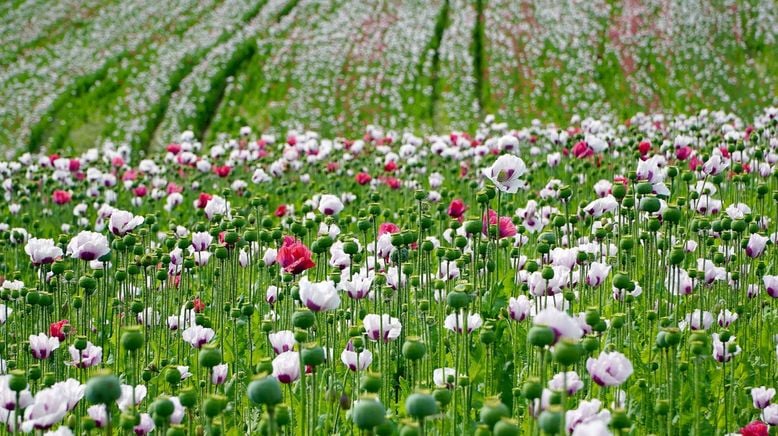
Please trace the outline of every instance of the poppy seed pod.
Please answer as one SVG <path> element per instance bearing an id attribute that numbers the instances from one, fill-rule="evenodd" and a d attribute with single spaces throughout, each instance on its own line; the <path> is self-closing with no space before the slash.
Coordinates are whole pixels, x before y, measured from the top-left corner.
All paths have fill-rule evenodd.
<path id="1" fill-rule="evenodd" d="M 469 304 L 470 300 L 470 296 L 464 292 L 458 291 L 453 291 L 447 295 L 446 301 L 449 306 L 455 309 L 461 309 L 465 307 Z"/>
<path id="2" fill-rule="evenodd" d="M 556 362 L 564 366 L 568 366 L 577 362 L 583 353 L 583 350 L 580 343 L 567 339 L 563 339 L 554 345 L 553 356 Z"/>
<path id="3" fill-rule="evenodd" d="M 501 402 L 498 398 L 493 397 L 485 400 L 479 414 L 480 421 L 492 429 L 501 418 L 510 416 L 510 411 L 506 405 Z"/>
<path id="4" fill-rule="evenodd" d="M 174 413 L 175 409 L 175 404 L 169 399 L 164 397 L 158 399 L 152 404 L 153 412 L 158 415 L 162 417 L 166 418 L 170 416 Z"/>
<path id="5" fill-rule="evenodd" d="M 119 399 L 122 393 L 119 379 L 114 375 L 109 372 L 101 372 L 88 380 L 85 389 L 85 396 L 88 401 L 93 404 L 101 404 L 108 405 Z"/>
<path id="6" fill-rule="evenodd" d="M 426 345 L 422 342 L 420 338 L 415 336 L 409 336 L 403 344 L 402 349 L 402 353 L 405 358 L 414 361 L 421 359 L 426 353 Z"/>
<path id="7" fill-rule="evenodd" d="M 226 406 L 227 402 L 227 398 L 223 396 L 219 395 L 211 395 L 205 399 L 203 403 L 203 411 L 206 417 L 213 418 L 221 414 Z"/>
<path id="8" fill-rule="evenodd" d="M 257 378 L 251 381 L 247 389 L 247 393 L 249 398 L 254 404 L 270 406 L 274 406 L 282 401 L 282 394 L 280 384 L 275 377 L 268 375 L 263 377 Z"/>
<path id="9" fill-rule="evenodd" d="M 313 326 L 315 322 L 315 317 L 314 313 L 310 310 L 306 308 L 299 308 L 293 313 L 292 318 L 292 322 L 293 326 L 299 329 L 307 329 Z"/>
<path id="10" fill-rule="evenodd" d="M 494 425 L 493 432 L 493 436 L 518 436 L 520 433 L 518 423 L 516 420 L 508 418 L 503 417 Z"/>
<path id="11" fill-rule="evenodd" d="M 318 366 L 324 363 L 325 359 L 325 352 L 323 348 L 317 344 L 313 343 L 314 344 L 306 344 L 303 348 L 301 352 L 301 356 L 303 364 L 308 365 L 313 367 Z"/>
<path id="12" fill-rule="evenodd" d="M 421 420 L 427 417 L 438 413 L 438 405 L 434 397 L 428 393 L 424 392 L 418 392 L 410 395 L 406 398 L 405 407 L 408 415 L 416 419 Z"/>
<path id="13" fill-rule="evenodd" d="M 386 411 L 383 405 L 373 396 L 364 396 L 355 402 L 352 410 L 351 417 L 355 425 L 362 430 L 371 430 L 384 422 Z"/>
<path id="14" fill-rule="evenodd" d="M 120 341 L 123 349 L 127 351 L 134 351 L 139 349 L 143 346 L 144 342 L 143 335 L 139 328 L 134 326 L 132 327 L 127 327 L 122 334 Z"/>
<path id="15" fill-rule="evenodd" d="M 545 433 L 550 435 L 559 434 L 562 430 L 564 423 L 564 409 L 558 405 L 554 405 L 543 411 L 539 417 L 539 426 Z"/>
<path id="16" fill-rule="evenodd" d="M 14 392 L 20 392 L 26 389 L 28 384 L 25 375 L 24 371 L 18 369 L 10 371 L 10 377 L 8 383 L 9 388 Z"/>
<path id="17" fill-rule="evenodd" d="M 360 378 L 360 389 L 365 392 L 370 393 L 376 393 L 380 391 L 382 384 L 382 380 L 380 374 L 376 373 L 371 373 L 370 372 L 363 374 Z"/>
<path id="18" fill-rule="evenodd" d="M 200 365 L 204 368 L 212 368 L 221 363 L 222 359 L 222 353 L 215 345 L 211 344 L 207 344 L 202 347 L 199 353 L 198 357 L 198 361 Z"/>

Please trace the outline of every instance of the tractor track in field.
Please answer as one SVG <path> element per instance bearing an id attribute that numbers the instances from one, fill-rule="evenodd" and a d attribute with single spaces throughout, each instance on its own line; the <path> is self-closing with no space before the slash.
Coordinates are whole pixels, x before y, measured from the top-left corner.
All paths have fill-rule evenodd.
<path id="1" fill-rule="evenodd" d="M 488 71 L 485 62 L 485 51 L 486 39 L 484 26 L 485 22 L 485 0 L 475 0 L 476 15 L 476 19 L 473 31 L 473 40 L 472 44 L 473 58 L 474 90 L 477 103 L 482 114 L 488 102 L 488 95 L 486 95 L 486 87 L 483 85 L 488 82 Z"/>
<path id="2" fill-rule="evenodd" d="M 233 76 L 245 65 L 253 59 L 258 53 L 257 45 L 254 42 L 249 50 L 236 50 L 233 56 L 227 63 L 224 69 L 225 74 L 220 74 L 219 78 L 216 82 L 211 84 L 210 91 L 206 97 L 206 101 L 211 100 L 211 104 L 205 104 L 206 113 L 201 126 L 195 126 L 195 132 L 200 138 L 204 138 L 221 106 L 224 98 L 228 82 L 228 78 Z M 272 20 L 276 23 L 280 22 L 283 18 L 292 12 L 299 2 L 299 0 L 290 0 L 275 16 Z"/>
<path id="3" fill-rule="evenodd" d="M 98 87 L 106 86 L 109 71 L 125 59 L 131 58 L 143 52 L 142 48 L 146 43 L 138 45 L 134 51 L 124 50 L 107 59 L 98 69 L 90 73 L 74 78 L 72 83 L 64 88 L 54 100 L 39 121 L 31 127 L 30 135 L 27 142 L 27 149 L 31 152 L 36 152 L 44 145 L 44 141 L 49 139 L 57 132 L 53 132 L 58 115 L 71 102 L 84 96 Z M 198 15 L 187 20 L 181 28 L 185 30 L 194 25 L 202 17 Z M 145 42 L 151 41 L 159 37 L 155 33 L 146 37 Z M 175 20 L 171 20 L 166 26 L 175 25 Z M 61 144 L 56 144 L 50 148 L 59 149 Z"/>
<path id="4" fill-rule="evenodd" d="M 440 59 L 440 47 L 445 33 L 450 21 L 450 0 L 444 0 L 435 23 L 435 30 L 426 50 L 419 62 L 417 70 L 417 83 L 413 88 L 417 88 L 418 82 L 422 77 L 424 66 L 426 62 L 427 53 L 432 52 L 432 56 L 429 81 L 431 89 L 427 111 L 427 116 L 430 122 L 434 125 L 435 115 L 437 104 L 440 94 L 440 79 L 439 75 Z M 417 93 L 418 98 L 418 88 Z"/>

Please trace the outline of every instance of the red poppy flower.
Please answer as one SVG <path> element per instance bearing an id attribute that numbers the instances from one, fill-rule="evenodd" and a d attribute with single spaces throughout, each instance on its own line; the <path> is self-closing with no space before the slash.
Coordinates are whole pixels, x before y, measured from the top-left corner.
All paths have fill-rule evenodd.
<path id="1" fill-rule="evenodd" d="M 595 153 L 588 145 L 585 141 L 580 141 L 573 146 L 572 151 L 573 154 L 576 158 L 581 159 L 591 156 Z"/>
<path id="2" fill-rule="evenodd" d="M 391 189 L 396 190 L 400 188 L 401 186 L 400 182 L 397 178 L 391 177 L 386 177 L 385 182 Z"/>
<path id="3" fill-rule="evenodd" d="M 122 181 L 135 180 L 137 177 L 137 171 L 131 169 L 126 171 L 125 171 L 122 176 Z"/>
<path id="4" fill-rule="evenodd" d="M 364 185 L 369 184 L 372 179 L 372 177 L 368 174 L 364 172 L 359 172 L 361 173 L 356 174 L 355 178 L 356 182 L 360 185 Z"/>
<path id="5" fill-rule="evenodd" d="M 144 197 L 146 196 L 148 191 L 146 187 L 143 185 L 141 185 L 133 189 L 133 192 L 136 197 Z"/>
<path id="6" fill-rule="evenodd" d="M 461 220 L 465 211 L 468 209 L 464 202 L 460 199 L 454 199 L 450 204 L 448 208 L 448 215 L 453 218 Z"/>
<path id="7" fill-rule="evenodd" d="M 193 309 L 196 313 L 200 313 L 204 311 L 206 307 L 206 305 L 199 297 L 194 299 L 193 304 Z"/>
<path id="8" fill-rule="evenodd" d="M 768 426 L 764 423 L 757 420 L 750 423 L 745 426 L 740 430 L 740 434 L 744 436 L 768 436 Z"/>
<path id="9" fill-rule="evenodd" d="M 486 218 L 483 223 L 483 233 L 487 234 L 488 225 L 498 225 L 498 238 L 512 237 L 517 234 L 517 228 L 513 223 L 511 218 L 507 216 L 498 217 L 497 213 L 493 210 L 488 210 L 488 222 Z"/>
<path id="10" fill-rule="evenodd" d="M 684 161 L 690 157 L 693 151 L 691 147 L 687 146 L 684 146 L 677 149 L 676 148 L 675 154 L 677 159 L 681 161 Z"/>
<path id="11" fill-rule="evenodd" d="M 204 209 L 207 205 L 208 201 L 212 199 L 212 195 L 205 193 L 201 193 L 198 198 L 196 202 L 196 207 L 200 209 Z"/>
<path id="12" fill-rule="evenodd" d="M 648 141 L 641 141 L 638 146 L 638 150 L 641 156 L 645 155 L 650 151 L 651 147 L 651 143 Z"/>
<path id="13" fill-rule="evenodd" d="M 216 166 L 214 167 L 214 171 L 219 177 L 223 178 L 229 176 L 229 175 L 231 171 L 231 167 L 227 165 L 222 165 L 224 166 Z"/>
<path id="14" fill-rule="evenodd" d="M 64 327 L 70 323 L 67 319 L 64 319 L 50 324 L 49 333 L 49 337 L 57 337 L 60 341 L 64 341 L 66 339 L 66 335 L 64 331 Z"/>
<path id="15" fill-rule="evenodd" d="M 180 144 L 174 143 L 172 143 L 167 146 L 167 151 L 175 155 L 179 154 L 181 152 L 182 148 Z"/>
<path id="16" fill-rule="evenodd" d="M 287 205 L 285 204 L 280 204 L 277 208 L 274 213 L 276 217 L 282 217 L 286 215 L 287 211 Z"/>
<path id="17" fill-rule="evenodd" d="M 693 155 L 689 162 L 689 169 L 693 171 L 697 170 L 697 168 L 703 165 L 703 161 L 701 160 L 695 155 L 694 157 Z"/>
<path id="18" fill-rule="evenodd" d="M 79 160 L 77 159 L 70 159 L 69 162 L 69 171 L 71 172 L 75 172 L 79 171 L 81 165 Z"/>
<path id="19" fill-rule="evenodd" d="M 392 161 L 390 161 L 385 164 L 384 169 L 387 172 L 392 172 L 396 170 L 397 169 L 397 165 L 396 162 Z"/>
<path id="20" fill-rule="evenodd" d="M 315 266 L 315 264 L 312 260 L 312 252 L 302 243 L 289 236 L 285 236 L 282 247 L 278 249 L 277 257 L 277 261 L 283 268 L 287 272 L 295 275 L 300 273 Z"/>
<path id="21" fill-rule="evenodd" d="M 52 198 L 55 203 L 59 205 L 62 205 L 67 203 L 70 202 L 72 196 L 69 192 L 62 190 L 55 190 L 53 193 Z"/>
<path id="22" fill-rule="evenodd" d="M 380 225 L 379 228 L 378 232 L 379 236 L 387 233 L 394 234 L 400 232 L 400 227 L 393 223 L 389 222 L 385 222 Z"/>

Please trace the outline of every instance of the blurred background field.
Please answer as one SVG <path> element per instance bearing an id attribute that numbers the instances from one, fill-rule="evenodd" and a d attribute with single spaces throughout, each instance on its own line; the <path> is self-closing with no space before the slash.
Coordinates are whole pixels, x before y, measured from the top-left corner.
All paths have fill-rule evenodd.
<path id="1" fill-rule="evenodd" d="M 774 0 L 680 1 L 660 0 L 592 1 L 522 0 L 166 0 L 66 0 L 58 2 L 31 0 L 4 2 L 0 7 L 0 147 L 8 155 L 29 150 L 82 150 L 109 141 L 129 144 L 139 151 L 162 147 L 186 129 L 210 142 L 247 124 L 258 130 L 314 129 L 325 135 L 359 135 L 367 124 L 423 132 L 435 129 L 473 129 L 488 113 L 516 124 L 537 118 L 566 123 L 574 114 L 610 114 L 622 120 L 640 111 L 682 113 L 705 108 L 732 111 L 747 117 L 776 101 L 778 70 L 778 6 Z"/>

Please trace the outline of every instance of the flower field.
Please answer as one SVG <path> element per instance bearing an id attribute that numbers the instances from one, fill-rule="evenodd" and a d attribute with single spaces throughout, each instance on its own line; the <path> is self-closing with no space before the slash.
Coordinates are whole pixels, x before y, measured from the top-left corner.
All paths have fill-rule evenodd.
<path id="1" fill-rule="evenodd" d="M 66 1 L 19 0 L 0 5 L 0 152 L 0 433 L 55 435 L 575 435 L 776 435 L 778 430 L 778 113 L 776 94 L 778 10 L 770 1 L 685 2 L 641 1 L 365 0 Z"/>

